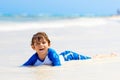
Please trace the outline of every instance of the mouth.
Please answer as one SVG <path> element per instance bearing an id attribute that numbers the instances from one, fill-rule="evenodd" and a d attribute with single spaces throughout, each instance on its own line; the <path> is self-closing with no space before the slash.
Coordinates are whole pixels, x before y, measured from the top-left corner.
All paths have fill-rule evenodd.
<path id="1" fill-rule="evenodd" d="M 44 51 L 43 47 L 42 49 L 39 49 L 40 52 Z"/>

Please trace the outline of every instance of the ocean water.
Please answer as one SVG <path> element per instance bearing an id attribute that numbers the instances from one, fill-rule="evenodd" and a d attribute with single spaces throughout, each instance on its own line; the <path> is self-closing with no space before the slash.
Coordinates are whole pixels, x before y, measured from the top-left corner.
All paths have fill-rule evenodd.
<path id="1" fill-rule="evenodd" d="M 54 15 L 56 16 L 52 15 L 54 16 L 44 15 L 12 15 L 6 14 L 8 15 L 1 15 L 0 18 L 0 22 L 2 26 L 0 27 L 0 31 L 8 31 L 6 30 L 11 31 L 9 30 L 13 31 L 15 30 L 19 30 L 23 29 L 21 30 L 29 29 L 34 28 L 32 27 L 37 28 L 42 28 L 49 27 L 49 26 L 44 24 L 47 22 L 51 22 L 50 23 L 55 21 L 58 20 L 56 21 L 67 19 L 72 19 L 76 17 L 77 16 L 58 16 Z M 42 26 L 38 26 L 36 27 L 36 23 L 40 23 L 44 25 Z M 6 25 L 7 22 L 8 24 L 11 23 L 11 26 Z M 52 27 L 58 27 L 56 25 Z M 22 26 L 24 24 L 27 26 Z M 31 25 L 28 24 L 31 23 Z M 17 24 L 19 25 L 16 25 Z"/>
<path id="2" fill-rule="evenodd" d="M 120 58 L 105 59 L 99 60 L 75 61 L 67 62 L 60 67 L 54 67 L 46 65 L 35 67 L 19 67 L 35 52 L 31 49 L 30 44 L 31 38 L 33 34 L 39 31 L 43 31 L 47 32 L 52 42 L 52 47 L 56 49 L 58 53 L 65 50 L 72 50 L 78 52 L 82 54 L 91 56 L 97 54 L 102 54 L 106 53 L 108 54 L 114 52 L 118 54 L 119 56 L 120 50 L 120 31 L 119 33 L 120 27 L 120 18 L 115 16 L 116 17 L 102 16 L 85 16 L 87 17 L 81 16 L 36 16 L 16 16 L 9 15 L 7 16 L 0 16 L 0 79 L 3 80 L 69 80 L 80 80 L 78 79 L 87 80 L 107 80 L 105 79 L 114 80 L 119 80 L 120 78 L 119 76 L 120 72 L 119 68 L 120 66 Z"/>
<path id="3" fill-rule="evenodd" d="M 14 31 L 19 30 L 17 31 L 22 30 L 23 30 L 35 28 L 37 29 L 38 28 L 49 28 L 47 27 L 52 28 L 65 27 L 65 26 L 67 27 L 72 26 L 70 25 L 65 25 L 65 23 L 61 23 L 65 20 L 65 21 L 72 20 L 75 22 L 76 19 L 83 18 L 82 22 L 80 22 L 81 27 L 82 26 L 86 25 L 85 24 L 84 18 L 91 18 L 104 17 L 108 17 L 109 15 L 108 16 L 104 15 L 100 16 L 94 15 L 26 15 L 28 14 L 24 15 L 16 15 L 6 14 L 2 14 L 4 15 L 0 15 L 0 23 L 2 26 L 0 27 L 0 31 Z M 96 25 L 96 23 L 95 23 L 90 20 L 88 21 L 90 21 L 89 24 L 86 24 L 87 26 L 92 24 L 95 25 Z M 99 24 L 104 23 L 102 20 L 97 24 Z M 71 25 L 73 26 L 77 26 L 75 25 L 80 23 L 76 23 L 74 24 Z M 42 26 L 36 26 L 40 24 Z M 49 24 L 51 25 L 46 25 L 46 23 Z M 24 24 L 26 26 L 21 26 Z M 12 25 L 7 25 L 7 24 L 11 24 Z M 60 25 L 57 25 L 58 24 Z"/>

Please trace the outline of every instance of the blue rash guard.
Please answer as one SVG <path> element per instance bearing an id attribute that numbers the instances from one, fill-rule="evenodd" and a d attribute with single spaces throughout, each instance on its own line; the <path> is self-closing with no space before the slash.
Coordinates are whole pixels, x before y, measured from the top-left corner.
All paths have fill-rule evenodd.
<path id="1" fill-rule="evenodd" d="M 44 64 L 51 64 L 53 66 L 60 66 L 61 65 L 60 61 L 59 56 L 55 50 L 50 48 L 48 49 L 48 53 L 45 59 L 46 60 L 40 60 L 40 58 L 39 58 L 37 53 L 33 54 L 27 62 L 22 65 L 24 66 L 36 66 Z"/>
<path id="2" fill-rule="evenodd" d="M 47 64 L 54 66 L 61 66 L 61 61 L 62 61 L 60 57 L 62 57 L 64 61 L 77 60 L 84 60 L 91 59 L 91 57 L 87 56 L 81 55 L 72 51 L 65 51 L 61 53 L 58 55 L 56 51 L 53 49 L 49 48 L 48 51 L 48 53 L 45 59 L 46 60 L 40 60 L 40 58 L 39 58 L 37 53 L 33 54 L 27 62 L 22 65 L 25 66 L 36 66 L 40 65 Z"/>

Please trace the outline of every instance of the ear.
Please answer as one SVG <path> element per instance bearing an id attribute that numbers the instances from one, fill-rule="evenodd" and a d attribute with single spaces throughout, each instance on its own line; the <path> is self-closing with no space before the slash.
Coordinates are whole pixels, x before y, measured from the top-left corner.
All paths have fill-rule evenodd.
<path id="1" fill-rule="evenodd" d="M 35 47 L 34 44 L 33 46 L 32 44 L 31 47 L 34 51 Z"/>
<path id="2" fill-rule="evenodd" d="M 50 47 L 51 45 L 49 42 L 48 46 Z"/>

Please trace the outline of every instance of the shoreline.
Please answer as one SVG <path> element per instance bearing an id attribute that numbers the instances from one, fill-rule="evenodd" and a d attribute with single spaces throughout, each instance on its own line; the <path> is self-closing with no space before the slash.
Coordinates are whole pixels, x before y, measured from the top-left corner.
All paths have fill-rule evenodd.
<path id="1" fill-rule="evenodd" d="M 0 28 L 0 32 L 9 31 L 18 31 L 27 30 L 38 29 L 47 28 L 45 29 L 54 28 L 52 29 L 57 28 L 67 28 L 72 26 L 76 26 L 77 28 L 77 26 L 82 27 L 95 27 L 100 26 L 104 25 L 103 26 L 108 24 L 110 23 L 111 25 L 111 22 L 118 23 L 120 22 L 120 16 L 112 16 L 108 17 L 89 17 L 91 18 L 87 17 L 79 17 L 81 18 L 77 17 L 79 18 L 68 19 L 52 20 L 53 21 L 48 20 L 50 21 L 30 21 L 26 22 L 22 21 L 24 22 L 9 21 L 0 22 L 1 27 Z"/>

